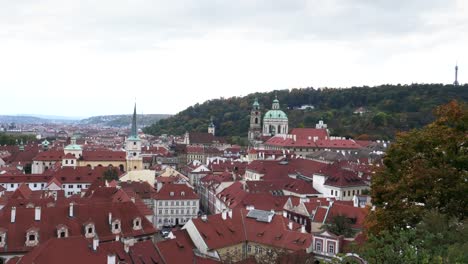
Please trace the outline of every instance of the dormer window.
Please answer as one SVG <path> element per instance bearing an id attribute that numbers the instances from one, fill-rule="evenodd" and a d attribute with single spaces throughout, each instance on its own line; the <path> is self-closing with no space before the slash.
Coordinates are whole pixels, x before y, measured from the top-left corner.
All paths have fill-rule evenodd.
<path id="1" fill-rule="evenodd" d="M 185 196 L 185 192 L 182 191 L 181 194 L 181 196 Z"/>
<path id="2" fill-rule="evenodd" d="M 85 237 L 88 238 L 93 238 L 95 235 L 95 227 L 93 223 L 90 223 L 85 225 Z"/>
<path id="3" fill-rule="evenodd" d="M 31 247 L 35 246 L 39 243 L 38 230 L 34 228 L 30 229 L 29 229 L 26 234 L 26 246 Z"/>
<path id="4" fill-rule="evenodd" d="M 170 192 L 170 196 L 174 196 L 174 192 Z"/>
<path id="5" fill-rule="evenodd" d="M 111 227 L 112 231 L 113 234 L 117 234 L 121 232 L 121 221 L 119 219 L 115 219 L 117 220 L 112 221 Z"/>
<path id="6" fill-rule="evenodd" d="M 141 230 L 142 228 L 141 223 L 141 219 L 142 218 L 138 217 L 134 219 L 133 222 L 133 229 L 136 230 Z"/>
<path id="7" fill-rule="evenodd" d="M 57 228 L 57 237 L 60 238 L 64 238 L 68 237 L 68 228 L 64 225 L 58 225 Z"/>

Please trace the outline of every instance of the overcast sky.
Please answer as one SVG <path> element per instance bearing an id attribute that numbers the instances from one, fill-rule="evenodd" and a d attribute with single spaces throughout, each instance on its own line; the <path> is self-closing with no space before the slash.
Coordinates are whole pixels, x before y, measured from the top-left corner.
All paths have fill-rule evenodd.
<path id="1" fill-rule="evenodd" d="M 0 0 L 0 114 L 39 114 L 86 117 L 94 115 L 131 113 L 136 97 L 138 113 L 176 113 L 195 103 L 219 97 L 243 96 L 253 92 L 306 87 L 349 87 L 355 85 L 375 85 L 387 83 L 450 83 L 454 81 L 454 65 L 458 61 L 460 83 L 468 82 L 468 1 L 464 0 L 237 0 L 233 1 L 209 0 L 73 0 Z"/>

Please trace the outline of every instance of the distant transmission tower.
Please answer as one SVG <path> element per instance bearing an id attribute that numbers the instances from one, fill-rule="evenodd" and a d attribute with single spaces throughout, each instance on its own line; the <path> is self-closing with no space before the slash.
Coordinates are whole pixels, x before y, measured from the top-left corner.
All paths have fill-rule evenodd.
<path id="1" fill-rule="evenodd" d="M 458 78 L 458 66 L 456 63 L 455 70 L 455 78 L 454 85 L 457 86 L 459 85 Z"/>

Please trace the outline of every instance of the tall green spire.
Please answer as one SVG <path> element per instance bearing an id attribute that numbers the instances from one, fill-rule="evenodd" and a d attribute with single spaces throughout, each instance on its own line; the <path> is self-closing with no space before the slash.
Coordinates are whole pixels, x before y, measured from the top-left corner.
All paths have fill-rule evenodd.
<path id="1" fill-rule="evenodd" d="M 130 137 L 138 138 L 137 131 L 136 114 L 136 103 L 135 103 L 133 116 L 132 120 L 131 133 Z"/>

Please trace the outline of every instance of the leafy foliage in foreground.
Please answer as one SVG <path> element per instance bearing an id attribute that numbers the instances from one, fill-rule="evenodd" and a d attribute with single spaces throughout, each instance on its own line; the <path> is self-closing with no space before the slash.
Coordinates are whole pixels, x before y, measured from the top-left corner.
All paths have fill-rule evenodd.
<path id="1" fill-rule="evenodd" d="M 377 207 L 375 212 L 371 216 L 375 222 L 369 226 L 372 232 L 377 234 L 381 230 L 391 230 L 400 228 L 413 227 L 421 221 L 421 217 L 429 210 L 436 210 L 451 217 L 462 219 L 468 215 L 468 201 L 466 197 L 468 190 L 468 148 L 467 144 L 468 108 L 466 104 L 461 104 L 453 101 L 448 104 L 437 108 L 435 112 L 437 120 L 421 129 L 399 134 L 395 143 L 391 145 L 384 160 L 385 167 L 372 178 L 372 185 L 371 192 L 373 204 Z"/>
<path id="2" fill-rule="evenodd" d="M 423 128 L 398 135 L 396 143 L 392 144 L 384 160 L 385 167 L 372 177 L 372 200 L 376 208 L 367 218 L 369 240 L 363 246 L 355 250 L 370 263 L 468 263 L 468 235 L 467 222 L 468 164 L 467 132 L 468 124 L 468 108 L 466 104 L 454 101 L 437 108 L 435 112 L 436 120 Z"/>

